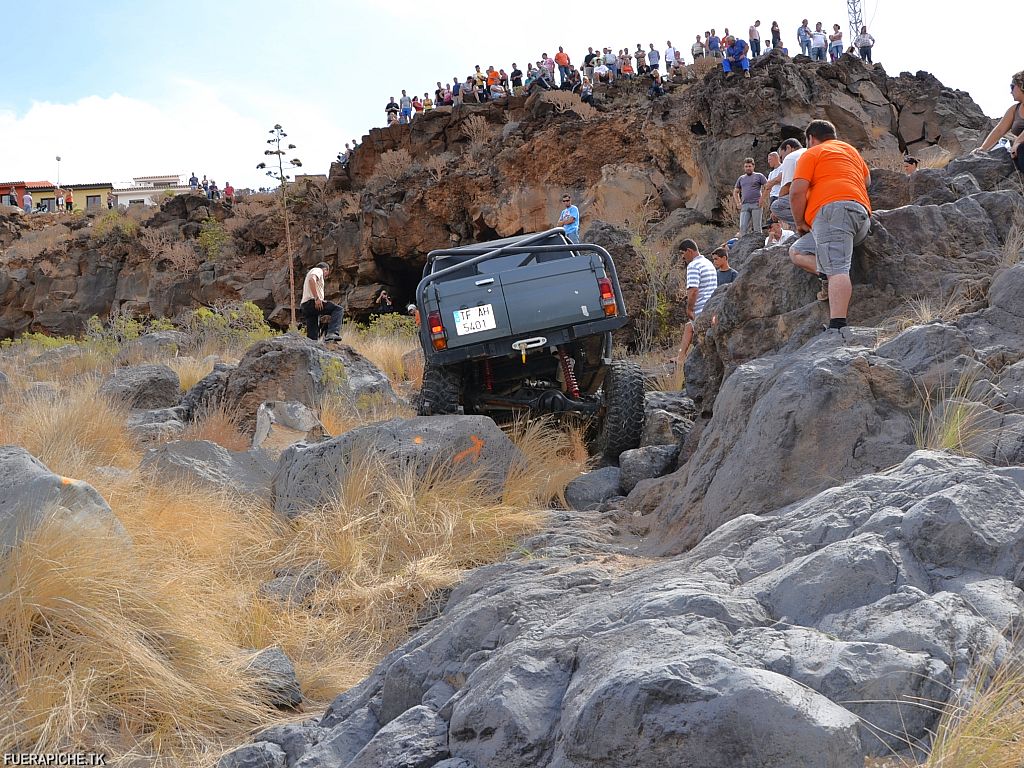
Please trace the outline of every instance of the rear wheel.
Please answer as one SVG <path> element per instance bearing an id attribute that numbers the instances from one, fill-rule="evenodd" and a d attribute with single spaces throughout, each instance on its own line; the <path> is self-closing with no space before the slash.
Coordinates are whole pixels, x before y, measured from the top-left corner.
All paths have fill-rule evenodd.
<path id="1" fill-rule="evenodd" d="M 427 363 L 424 370 L 421 389 L 417 402 L 417 414 L 421 416 L 440 415 L 450 415 L 458 413 L 461 385 L 461 378 L 457 370 Z"/>
<path id="2" fill-rule="evenodd" d="M 640 367 L 634 363 L 618 361 L 611 363 L 602 387 L 603 415 L 598 426 L 598 432 L 594 447 L 608 461 L 617 461 L 621 452 L 639 447 L 644 425 L 644 380 Z"/>

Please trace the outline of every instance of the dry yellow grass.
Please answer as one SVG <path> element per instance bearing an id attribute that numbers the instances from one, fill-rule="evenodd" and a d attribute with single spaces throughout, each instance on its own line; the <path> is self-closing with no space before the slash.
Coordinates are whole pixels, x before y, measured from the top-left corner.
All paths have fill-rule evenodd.
<path id="1" fill-rule="evenodd" d="M 243 431 L 241 427 L 241 415 L 222 404 L 216 407 L 206 410 L 199 414 L 195 421 L 188 424 L 181 438 L 187 440 L 207 440 L 218 444 L 231 451 L 245 451 L 251 446 L 251 439 Z"/>
<path id="2" fill-rule="evenodd" d="M 97 466 L 133 467 L 139 459 L 125 428 L 126 410 L 97 395 L 98 379 L 85 379 L 72 383 L 65 381 L 63 392 L 55 402 L 46 397 L 12 397 L 5 401 L 0 417 L 0 444 L 19 444 L 39 458 L 53 471 L 67 476 L 78 477 Z"/>
<path id="3" fill-rule="evenodd" d="M 1019 650 L 999 664 L 988 661 L 979 665 L 972 685 L 946 705 L 937 729 L 931 753 L 925 764 L 926 768 L 1020 768 L 1024 763 L 1024 656 Z"/>
<path id="4" fill-rule="evenodd" d="M 384 372 L 393 383 L 399 385 L 405 382 L 410 382 L 418 388 L 422 372 L 422 355 L 417 337 L 406 333 L 369 333 L 348 323 L 343 329 L 342 342 L 350 346 L 368 359 Z M 406 359 L 415 361 L 413 365 L 407 366 Z"/>
<path id="5" fill-rule="evenodd" d="M 213 370 L 213 363 L 211 359 L 204 360 L 191 357 L 175 357 L 164 361 L 179 377 L 181 391 L 185 392 Z"/>
<path id="6" fill-rule="evenodd" d="M 105 751 L 113 763 L 132 755 L 153 766 L 214 766 L 219 753 L 247 740 L 254 730 L 294 716 L 266 708 L 241 670 L 251 650 L 279 644 L 293 661 L 311 712 L 365 675 L 382 656 L 400 643 L 466 569 L 501 558 L 518 539 L 541 526 L 547 506 L 584 467 L 587 459 L 581 428 L 557 429 L 552 421 L 517 424 L 508 431 L 528 459 L 508 480 L 503 495 L 488 495 L 472 477 L 452 477 L 440 469 L 419 480 L 412 473 L 393 474 L 369 457 L 328 507 L 294 522 L 281 520 L 265 507 L 200 488 L 161 485 L 135 471 L 117 477 L 94 471 L 97 466 L 137 467 L 140 457 L 123 428 L 126 413 L 96 396 L 96 380 L 61 381 L 65 391 L 56 403 L 23 401 L 17 389 L 6 397 L 0 412 L 0 442 L 24 445 L 55 471 L 91 482 L 106 498 L 132 538 L 133 545 L 42 528 L 0 564 L 0 751 Z M 261 585 L 287 569 L 315 569 L 318 581 L 305 599 L 288 605 L 261 595 Z M 233 449 L 248 446 L 231 413 L 214 410 L 190 430 L 189 437 L 212 439 Z M 356 413 L 325 414 L 336 435 L 347 425 L 412 413 L 366 399 Z"/>

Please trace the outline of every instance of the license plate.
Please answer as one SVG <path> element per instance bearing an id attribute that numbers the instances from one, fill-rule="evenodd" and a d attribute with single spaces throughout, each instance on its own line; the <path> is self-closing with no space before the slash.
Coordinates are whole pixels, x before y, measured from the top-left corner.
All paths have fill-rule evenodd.
<path id="1" fill-rule="evenodd" d="M 457 335 L 466 335 L 496 328 L 496 324 L 491 304 L 453 311 Z"/>

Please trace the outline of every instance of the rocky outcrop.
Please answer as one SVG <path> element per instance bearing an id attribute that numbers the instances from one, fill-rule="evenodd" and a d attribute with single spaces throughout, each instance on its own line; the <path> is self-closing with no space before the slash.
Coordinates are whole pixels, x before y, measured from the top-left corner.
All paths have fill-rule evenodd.
<path id="1" fill-rule="evenodd" d="M 624 565 L 623 550 L 588 513 L 560 518 L 547 533 L 525 544 L 530 556 L 480 569 L 454 590 L 442 615 L 381 663 L 369 679 L 337 698 L 315 727 L 297 725 L 290 741 L 278 728 L 271 740 L 304 746 L 287 764 L 312 768 L 340 765 L 399 743 L 430 751 L 430 762 L 449 756 L 475 766 L 645 766 L 681 763 L 729 767 L 769 755 L 772 766 L 861 766 L 866 756 L 927 747 L 941 705 L 964 680 L 976 655 L 1008 648 L 1001 629 L 1024 618 L 1024 596 L 1014 584 L 1024 560 L 1023 487 L 1015 475 L 971 459 L 918 451 L 892 469 L 868 475 L 763 515 L 744 515 L 722 526 L 685 555 Z"/>
<path id="2" fill-rule="evenodd" d="M 88 483 L 55 474 L 26 450 L 18 446 L 0 445 L 0 556 L 4 555 L 43 524 L 51 522 L 74 535 L 75 531 L 113 537 L 130 545 L 131 539 L 103 497 Z"/>
<path id="3" fill-rule="evenodd" d="M 890 162 L 903 149 L 917 153 L 928 147 L 956 156 L 977 145 L 991 124 L 966 93 L 946 88 L 926 72 L 892 77 L 851 57 L 824 66 L 768 54 L 753 64 L 750 82 L 726 81 L 718 68 L 699 79 L 689 74 L 670 85 L 668 96 L 653 104 L 644 97 L 642 83 L 623 83 L 597 90 L 597 112 L 560 102 L 564 94 L 539 94 L 502 103 L 439 109 L 423 115 L 410 125 L 371 130 L 346 166 L 334 165 L 326 190 L 305 184 L 294 189 L 298 273 L 322 260 L 334 266 L 327 289 L 364 319 L 380 286 L 387 286 L 399 302 L 409 301 L 429 250 L 547 228 L 554 222 L 562 189 L 573 190 L 583 213 L 584 231 L 598 220 L 631 228 L 657 217 L 666 218 L 665 237 L 678 237 L 687 225 L 720 218 L 720 201 L 739 172 L 738 158 L 754 154 L 760 167 L 767 148 L 801 132 L 811 118 L 825 116 L 837 124 L 841 136 L 862 149 L 870 162 Z M 242 300 L 254 301 L 279 328 L 288 324 L 288 274 L 280 255 L 282 229 L 271 204 L 239 213 L 194 195 L 171 198 L 142 228 L 164 242 L 157 246 L 118 232 L 98 239 L 86 227 L 43 254 L 11 248 L 0 259 L 0 338 L 31 329 L 64 334 L 81 332 L 90 314 L 106 318 L 112 309 L 172 317 L 192 307 Z M 185 272 L 170 256 L 172 243 L 192 244 L 206 218 L 228 223 L 232 235 L 224 252 Z M 973 173 L 984 190 L 1005 165 L 1005 158 L 984 168 L 974 161 L 952 168 L 953 178 Z M 409 168 L 388 180 L 377 172 L 385 151 L 409 152 Z M 619 256 L 622 273 L 642 272 L 627 248 Z M 24 229 L 16 226 L 4 236 L 16 244 Z M 438 164 L 435 179 L 421 167 L 427 160 Z M 476 149 L 469 133 L 486 149 Z"/>

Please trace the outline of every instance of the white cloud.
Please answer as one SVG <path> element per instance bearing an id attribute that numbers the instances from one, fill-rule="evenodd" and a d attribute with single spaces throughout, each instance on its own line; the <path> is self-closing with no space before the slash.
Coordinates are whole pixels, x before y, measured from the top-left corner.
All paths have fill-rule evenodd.
<path id="1" fill-rule="evenodd" d="M 0 180 L 57 180 L 57 155 L 61 156 L 60 179 L 63 183 L 112 182 L 117 185 L 136 176 L 179 173 L 186 178 L 193 171 L 222 183 L 230 181 L 237 187 L 270 185 L 270 180 L 254 167 L 262 160 L 268 128 L 283 118 L 265 117 L 268 108 L 240 110 L 231 105 L 217 89 L 192 81 L 177 79 L 159 101 L 149 101 L 118 95 L 85 97 L 67 105 L 37 101 L 22 115 L 0 111 L 0 134 L 6 139 L 0 147 Z M 303 130 L 293 130 L 307 173 L 325 172 L 338 147 L 333 146 L 331 124 L 315 109 L 303 109 L 301 105 L 289 103 L 286 111 Z M 264 103 L 281 104 L 270 95 L 264 94 Z"/>

